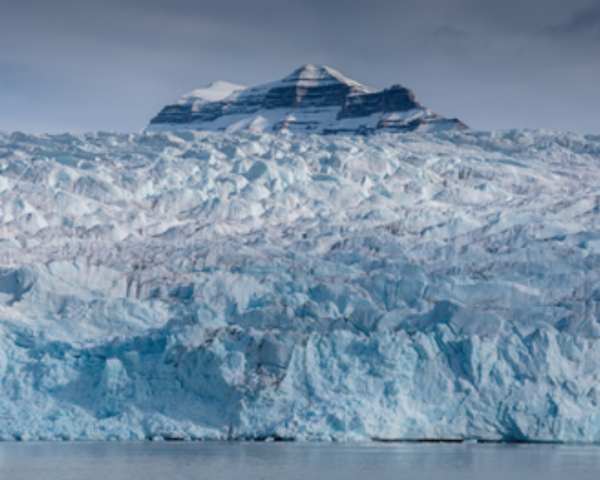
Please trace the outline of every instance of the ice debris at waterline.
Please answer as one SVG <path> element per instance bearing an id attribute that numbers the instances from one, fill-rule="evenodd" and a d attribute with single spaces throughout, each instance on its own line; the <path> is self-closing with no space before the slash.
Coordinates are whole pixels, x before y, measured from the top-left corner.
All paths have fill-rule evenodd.
<path id="1" fill-rule="evenodd" d="M 338 440 L 393 439 L 472 439 L 584 442 L 600 442 L 600 137 L 527 131 L 364 137 L 303 137 L 182 132 L 162 135 L 115 134 L 59 135 L 0 134 L 0 437 L 4 439 L 259 439 L 268 438 Z"/>

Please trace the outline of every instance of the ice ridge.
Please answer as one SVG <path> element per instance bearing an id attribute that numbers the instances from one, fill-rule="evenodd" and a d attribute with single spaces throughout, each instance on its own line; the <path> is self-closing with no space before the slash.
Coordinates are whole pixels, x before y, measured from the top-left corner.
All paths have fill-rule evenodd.
<path id="1" fill-rule="evenodd" d="M 132 440 L 135 439 L 454 440 L 600 442 L 600 168 L 600 137 L 537 131 L 508 131 L 365 137 L 282 136 L 210 133 L 46 135 L 0 134 L 0 439 Z"/>

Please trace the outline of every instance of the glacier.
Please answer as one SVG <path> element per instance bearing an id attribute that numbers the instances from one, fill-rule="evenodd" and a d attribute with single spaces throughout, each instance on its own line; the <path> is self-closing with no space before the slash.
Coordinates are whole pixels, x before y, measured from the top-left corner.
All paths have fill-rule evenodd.
<path id="1" fill-rule="evenodd" d="M 270 135 L 247 132 L 228 134 L 186 131 L 158 134 L 37 135 L 0 132 L 0 440 L 320 440 L 324 441 L 437 440 L 600 442 L 600 136 L 527 130 L 498 132 L 448 132 L 360 137 Z"/>

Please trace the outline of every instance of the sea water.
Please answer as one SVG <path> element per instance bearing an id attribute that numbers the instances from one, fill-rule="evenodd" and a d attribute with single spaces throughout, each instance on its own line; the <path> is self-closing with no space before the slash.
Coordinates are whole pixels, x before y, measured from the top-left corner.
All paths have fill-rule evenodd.
<path id="1" fill-rule="evenodd" d="M 48 480 L 69 480 L 74 479 L 109 480 L 242 479 L 276 479 L 280 480 L 307 479 L 381 480 L 388 479 L 528 479 L 598 479 L 600 474 L 600 447 L 533 444 L 387 444 L 237 443 L 213 442 L 178 443 L 4 443 L 0 444 L 0 478 L 15 480 L 43 479 Z"/>

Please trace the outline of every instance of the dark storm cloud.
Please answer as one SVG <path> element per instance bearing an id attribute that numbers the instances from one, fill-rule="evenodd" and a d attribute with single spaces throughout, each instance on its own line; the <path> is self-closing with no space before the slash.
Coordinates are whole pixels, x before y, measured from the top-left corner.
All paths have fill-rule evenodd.
<path id="1" fill-rule="evenodd" d="M 227 0 L 213 1 L 183 0 L 4 0 L 0 17 L 0 66 L 0 98 L 0 129 L 26 129 L 35 124 L 57 128 L 130 130 L 141 128 L 162 105 L 185 92 L 219 78 L 250 85 L 282 77 L 302 63 L 326 63 L 357 80 L 380 88 L 398 82 L 413 88 L 420 101 L 445 115 L 458 116 L 477 128 L 500 128 L 524 126 L 590 130 L 597 122 L 600 99 L 595 86 L 599 79 L 600 53 L 589 37 L 598 29 L 598 0 L 513 0 L 495 1 L 473 0 Z M 564 85 L 573 86 L 565 96 Z M 27 115 L 35 111 L 35 121 Z"/>

